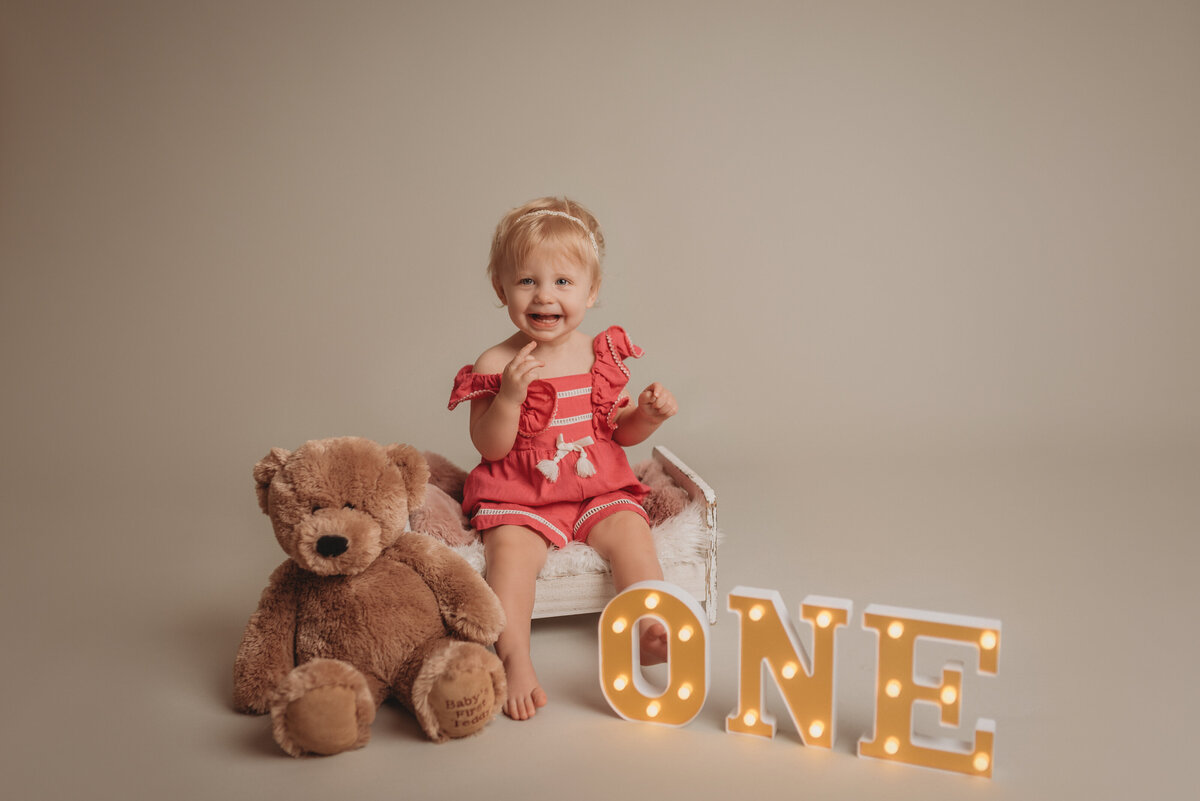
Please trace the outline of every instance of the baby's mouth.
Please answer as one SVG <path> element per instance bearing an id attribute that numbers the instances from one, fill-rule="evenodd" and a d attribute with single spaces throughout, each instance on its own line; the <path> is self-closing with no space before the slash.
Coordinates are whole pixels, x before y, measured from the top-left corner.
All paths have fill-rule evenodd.
<path id="1" fill-rule="evenodd" d="M 551 314 L 530 314 L 530 318 L 535 324 L 544 326 L 555 325 L 561 317 L 561 315 Z"/>

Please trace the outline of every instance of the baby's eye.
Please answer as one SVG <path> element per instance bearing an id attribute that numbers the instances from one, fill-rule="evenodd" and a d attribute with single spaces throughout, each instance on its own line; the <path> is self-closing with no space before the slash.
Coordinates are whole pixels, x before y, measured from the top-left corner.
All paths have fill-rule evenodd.
<path id="1" fill-rule="evenodd" d="M 517 281 L 518 285 L 524 286 L 528 286 L 533 285 L 534 282 L 532 278 L 522 278 Z"/>
<path id="2" fill-rule="evenodd" d="M 560 278 L 556 280 L 556 285 L 563 286 L 569 285 L 572 282 L 566 278 Z"/>

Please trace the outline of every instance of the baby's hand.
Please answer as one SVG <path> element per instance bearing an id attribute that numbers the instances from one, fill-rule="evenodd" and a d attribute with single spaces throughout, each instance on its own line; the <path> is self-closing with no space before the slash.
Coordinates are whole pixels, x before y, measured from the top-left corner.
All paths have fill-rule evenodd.
<path id="1" fill-rule="evenodd" d="M 507 364 L 502 373 L 499 394 L 515 404 L 520 405 L 525 401 L 529 385 L 538 378 L 538 370 L 546 365 L 530 355 L 538 343 L 531 341 L 521 349 L 513 359 Z"/>
<path id="2" fill-rule="evenodd" d="M 659 383 L 655 381 L 645 389 L 638 397 L 638 409 L 651 421 L 656 424 L 660 424 L 678 412 L 678 406 L 673 394 Z"/>

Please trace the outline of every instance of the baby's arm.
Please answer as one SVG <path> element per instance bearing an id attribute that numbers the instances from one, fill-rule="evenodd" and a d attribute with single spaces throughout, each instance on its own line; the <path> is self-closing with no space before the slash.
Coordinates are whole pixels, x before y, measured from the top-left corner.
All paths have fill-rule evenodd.
<path id="1" fill-rule="evenodd" d="M 512 448 L 517 438 L 521 406 L 525 400 L 530 383 L 538 378 L 538 370 L 545 365 L 530 355 L 537 343 L 531 341 L 521 349 L 512 360 L 505 365 L 501 377 L 501 386 L 496 396 L 473 399 L 471 405 L 470 432 L 472 441 L 483 458 L 492 461 L 504 458 Z M 476 365 L 477 372 L 488 372 L 484 357 Z"/>
<path id="2" fill-rule="evenodd" d="M 613 435 L 616 442 L 623 446 L 635 445 L 645 440 L 664 422 L 678 411 L 678 406 L 673 394 L 657 382 L 653 382 L 639 395 L 637 406 L 626 406 L 618 415 L 616 420 L 617 428 Z"/>

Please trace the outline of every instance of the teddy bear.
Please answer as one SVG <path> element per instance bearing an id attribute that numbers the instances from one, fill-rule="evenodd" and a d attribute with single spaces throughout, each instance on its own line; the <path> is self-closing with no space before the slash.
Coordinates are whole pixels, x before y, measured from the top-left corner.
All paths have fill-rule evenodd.
<path id="1" fill-rule="evenodd" d="M 288 558 L 274 571 L 245 630 L 234 665 L 234 703 L 239 712 L 272 715 L 274 738 L 292 756 L 334 754 L 366 745 L 378 706 L 390 697 L 412 712 L 428 738 L 436 742 L 477 733 L 497 714 L 506 697 L 505 674 L 500 660 L 488 649 L 504 626 L 504 614 L 494 593 L 466 561 L 431 536 L 409 530 L 410 516 L 423 505 L 430 471 L 423 456 L 409 444 L 382 445 L 363 438 L 343 437 L 309 441 L 292 452 L 275 447 L 253 469 L 259 504 Z"/>

